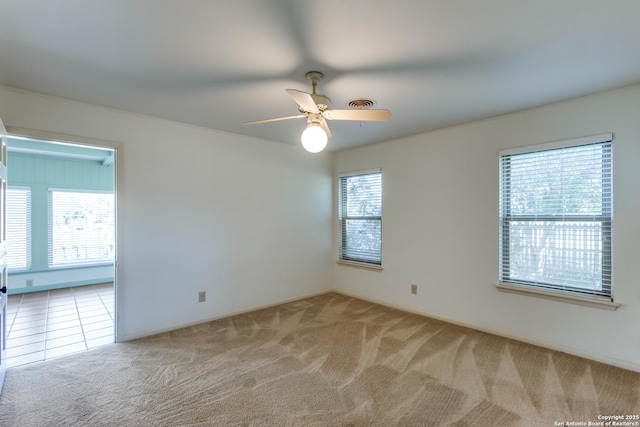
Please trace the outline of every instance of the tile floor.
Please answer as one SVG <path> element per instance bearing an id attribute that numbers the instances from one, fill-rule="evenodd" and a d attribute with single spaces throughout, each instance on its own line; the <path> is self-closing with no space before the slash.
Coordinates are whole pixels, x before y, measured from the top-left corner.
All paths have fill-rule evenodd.
<path id="1" fill-rule="evenodd" d="M 101 284 L 13 295 L 8 297 L 7 318 L 8 343 L 7 366 L 12 367 L 26 364 L 84 351 L 114 342 L 114 291 L 112 283 Z"/>

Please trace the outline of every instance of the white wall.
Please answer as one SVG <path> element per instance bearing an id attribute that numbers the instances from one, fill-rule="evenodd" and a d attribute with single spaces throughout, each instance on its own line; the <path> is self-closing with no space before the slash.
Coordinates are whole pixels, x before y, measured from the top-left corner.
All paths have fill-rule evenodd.
<path id="1" fill-rule="evenodd" d="M 640 288 L 637 283 L 640 257 L 640 121 L 640 86 L 638 85 L 566 102 L 366 147 L 335 153 L 334 173 L 382 167 L 383 178 L 383 271 L 377 272 L 340 265 L 334 265 L 334 286 L 339 291 L 410 310 L 518 338 L 640 371 Z M 622 305 L 616 312 L 531 297 L 503 293 L 496 290 L 498 263 L 498 149 L 528 145 L 597 134 L 614 131 L 614 257 L 613 288 L 615 300 Z M 410 295 L 411 283 L 418 284 L 418 295 Z M 337 245 L 334 238 L 334 260 L 337 255 Z"/>
<path id="2" fill-rule="evenodd" d="M 254 139 L 82 103 L 0 87 L 0 116 L 8 128 L 18 127 L 119 142 L 118 185 L 118 334 L 120 339 L 129 339 L 293 298 L 331 289 L 331 238 L 332 232 L 331 155 L 309 155 L 300 147 Z M 207 291 L 207 302 L 198 304 L 198 291 Z"/>

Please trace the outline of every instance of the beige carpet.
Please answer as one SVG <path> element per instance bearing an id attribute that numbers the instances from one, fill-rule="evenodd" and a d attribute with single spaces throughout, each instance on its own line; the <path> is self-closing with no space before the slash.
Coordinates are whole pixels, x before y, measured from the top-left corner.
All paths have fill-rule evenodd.
<path id="1" fill-rule="evenodd" d="M 640 374 L 483 333 L 332 293 L 122 344 L 115 344 L 84 353 L 9 370 L 0 400 L 0 426 L 58 426 L 474 426 L 554 426 L 554 421 L 598 421 L 598 415 L 640 414 Z"/>

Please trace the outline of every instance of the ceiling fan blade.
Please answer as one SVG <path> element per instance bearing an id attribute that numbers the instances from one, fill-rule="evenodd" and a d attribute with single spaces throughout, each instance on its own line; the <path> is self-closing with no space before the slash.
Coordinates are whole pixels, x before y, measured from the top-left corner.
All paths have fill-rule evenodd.
<path id="1" fill-rule="evenodd" d="M 385 109 L 365 110 L 367 109 L 359 110 L 356 109 L 352 110 L 330 110 L 324 110 L 323 115 L 326 119 L 333 120 L 343 120 L 366 121 L 386 121 L 391 117 L 391 113 L 389 110 Z"/>
<path id="2" fill-rule="evenodd" d="M 320 127 L 324 130 L 327 135 L 328 138 L 331 138 L 332 135 L 326 120 L 325 121 L 324 117 L 320 117 Z"/>
<path id="3" fill-rule="evenodd" d="M 298 118 L 304 118 L 307 116 L 304 114 L 298 114 L 300 115 L 291 116 L 276 118 L 260 120 L 245 122 L 243 123 L 246 125 L 264 123 L 279 121 Z"/>
<path id="4" fill-rule="evenodd" d="M 319 113 L 319 109 L 310 94 L 294 89 L 286 89 L 286 91 L 303 110 L 312 113 Z"/>

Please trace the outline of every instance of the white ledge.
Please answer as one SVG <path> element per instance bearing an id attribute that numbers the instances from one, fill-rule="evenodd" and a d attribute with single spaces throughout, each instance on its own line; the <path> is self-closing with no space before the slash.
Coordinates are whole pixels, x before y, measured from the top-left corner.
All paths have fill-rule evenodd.
<path id="1" fill-rule="evenodd" d="M 603 299 L 584 297 L 577 295 L 569 294 L 551 290 L 547 290 L 501 282 L 495 285 L 498 291 L 524 295 L 532 296 L 550 300 L 574 304 L 608 310 L 614 311 L 621 305 L 618 303 Z"/>
<path id="2" fill-rule="evenodd" d="M 361 262 L 351 261 L 339 260 L 338 259 L 337 264 L 342 265 L 353 267 L 357 267 L 359 268 L 378 271 L 382 271 L 383 267 L 380 265 L 372 264 Z"/>

